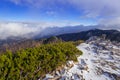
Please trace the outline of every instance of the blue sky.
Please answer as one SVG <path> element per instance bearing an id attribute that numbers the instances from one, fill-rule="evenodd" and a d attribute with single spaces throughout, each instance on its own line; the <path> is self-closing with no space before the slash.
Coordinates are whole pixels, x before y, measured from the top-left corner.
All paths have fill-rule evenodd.
<path id="1" fill-rule="evenodd" d="M 83 8 L 78 8 L 83 6 L 79 6 L 79 4 L 76 4 L 77 0 L 76 1 L 75 3 L 73 0 L 70 0 L 74 2 L 73 3 L 68 0 L 64 1 L 66 0 L 0 0 L 0 21 L 26 21 L 24 22 L 28 21 L 33 22 L 31 21 L 35 22 L 39 22 L 43 21 L 50 22 L 65 22 L 63 21 L 76 22 L 82 24 L 96 24 L 97 22 L 98 15 L 97 17 L 86 17 L 87 13 L 85 13 L 84 5 Z"/>
<path id="2" fill-rule="evenodd" d="M 74 23 L 86 25 L 101 24 L 120 24 L 120 0 L 84 0 L 0 0 L 0 21 L 8 21 L 25 22 L 58 22 L 62 23 L 62 22 L 66 23 L 66 22 L 70 23 Z"/>
<path id="3" fill-rule="evenodd" d="M 78 25 L 85 25 L 81 28 L 90 28 L 90 29 L 95 27 L 101 29 L 116 29 L 120 31 L 120 0 L 0 0 L 0 39 L 5 39 L 10 36 L 24 36 L 31 33 L 36 33 L 40 32 L 48 27 L 60 27 L 71 26 L 73 27 L 77 25 L 79 27 Z M 88 26 L 90 25 L 96 25 L 94 26 Z"/>

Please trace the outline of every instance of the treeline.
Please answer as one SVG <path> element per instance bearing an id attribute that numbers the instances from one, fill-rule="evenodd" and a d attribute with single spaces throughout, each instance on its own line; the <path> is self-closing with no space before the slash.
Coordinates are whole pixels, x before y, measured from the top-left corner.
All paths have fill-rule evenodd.
<path id="1" fill-rule="evenodd" d="M 18 40 L 14 41 L 16 40 L 11 41 L 13 40 L 0 41 L 1 45 L 0 43 L 0 54 L 6 52 L 6 50 L 9 50 L 13 52 L 13 53 L 17 51 L 22 49 L 31 48 L 39 46 L 43 44 L 55 43 L 59 42 L 63 42 L 64 41 L 54 36 L 52 36 L 52 37 L 44 39 L 40 39 L 36 40 L 32 39 L 23 39 L 16 41 Z"/>
<path id="2" fill-rule="evenodd" d="M 33 40 L 31 39 L 24 39 L 17 41 L 12 40 L 14 41 L 11 40 L 9 43 L 9 40 L 5 42 L 1 41 L 3 42 L 0 41 L 2 44 L 0 44 L 0 54 L 4 53 L 5 52 L 7 51 L 5 50 L 9 50 L 13 52 L 11 53 L 14 53 L 19 50 L 28 48 L 32 48 L 37 47 L 44 44 L 54 43 L 65 42 L 63 40 L 54 36 L 46 39 L 44 39 Z M 74 42 L 79 44 L 84 41 L 79 40 L 81 41 L 74 41 Z"/>
<path id="3" fill-rule="evenodd" d="M 11 50 L 13 53 L 17 51 L 18 50 L 29 48 L 40 46 L 42 43 L 43 45 L 43 40 L 20 40 L 22 41 L 17 42 L 19 41 L 11 42 L 7 41 L 9 42 L 4 42 L 4 43 L 0 45 L 0 53 L 2 53 L 6 51 L 7 50 Z"/>
<path id="4" fill-rule="evenodd" d="M 69 42 L 58 42 L 56 43 L 51 43 L 38 46 L 33 48 L 29 48 L 16 51 L 14 54 L 10 51 L 8 51 L 5 53 L 0 55 L 0 80 L 35 80 L 44 77 L 45 74 L 51 72 L 61 65 L 66 63 L 66 61 L 71 60 L 77 61 L 77 55 L 81 55 L 82 53 L 82 52 L 78 50 L 74 44 L 77 44 L 78 42 L 77 43 Z"/>

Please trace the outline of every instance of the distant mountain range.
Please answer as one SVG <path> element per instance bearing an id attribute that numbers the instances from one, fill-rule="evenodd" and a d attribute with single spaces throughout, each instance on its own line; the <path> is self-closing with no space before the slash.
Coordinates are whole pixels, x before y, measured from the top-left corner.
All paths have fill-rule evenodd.
<path id="1" fill-rule="evenodd" d="M 48 31 L 44 31 L 44 32 L 43 34 L 46 32 L 46 33 L 45 35 L 40 34 L 35 36 L 34 37 L 29 39 L 18 37 L 10 37 L 4 40 L 0 40 L 0 45 L 4 44 L 5 43 L 9 44 L 17 42 L 15 43 L 19 43 L 25 41 L 31 40 L 33 41 L 40 40 L 48 38 L 52 36 L 56 36 L 56 37 L 60 38 L 65 41 L 73 41 L 82 40 L 86 40 L 93 36 L 95 36 L 99 37 L 103 35 L 104 34 L 106 35 L 106 39 L 109 39 L 113 41 L 117 41 L 120 42 L 120 32 L 116 30 L 104 30 L 96 29 L 86 30 L 88 29 L 84 30 L 81 30 L 77 28 L 78 29 L 76 29 L 72 27 L 69 29 L 67 26 L 68 30 L 65 28 L 57 28 L 57 26 L 54 30 L 54 27 L 53 29 L 51 28 L 47 29 Z M 54 31 L 55 29 L 57 31 Z"/>
<path id="2" fill-rule="evenodd" d="M 116 41 L 120 42 L 120 32 L 116 30 L 102 30 L 98 29 L 94 29 L 92 30 L 84 31 L 76 33 L 63 34 L 56 37 L 60 38 L 65 41 L 73 41 L 82 40 L 86 40 L 93 36 L 101 37 L 103 35 L 107 36 L 106 37 L 106 39 L 110 39 L 112 41 Z"/>
<path id="3" fill-rule="evenodd" d="M 36 39 L 45 38 L 52 36 L 55 36 L 63 34 L 72 33 L 77 33 L 83 31 L 92 30 L 90 29 L 94 29 L 97 27 L 95 26 L 90 25 L 92 26 L 90 26 L 78 25 L 76 26 L 71 26 L 57 27 L 48 27 L 40 32 L 35 36 L 32 38 Z M 98 28 L 98 25 L 97 26 Z"/>
<path id="4" fill-rule="evenodd" d="M 46 36 L 43 38 L 38 38 L 39 36 L 35 39 L 35 38 L 28 39 L 16 37 L 9 37 L 8 39 L 4 40 L 0 40 L 0 52 L 3 52 L 7 50 L 8 49 L 14 51 L 21 49 L 25 49 L 26 48 L 39 46 L 39 45 L 48 43 L 53 42 L 53 43 L 59 41 L 73 41 L 82 40 L 86 40 L 93 36 L 95 36 L 100 37 L 104 35 L 105 37 L 106 35 L 106 39 L 108 39 L 112 41 L 116 41 L 120 42 L 120 32 L 116 30 L 105 30 L 95 29 L 91 29 L 93 30 L 84 31 L 73 33 L 62 34 L 57 36 L 56 35 L 56 34 L 50 36 L 49 34 L 46 38 Z M 52 36 L 56 36 L 57 37 L 52 37 Z"/>

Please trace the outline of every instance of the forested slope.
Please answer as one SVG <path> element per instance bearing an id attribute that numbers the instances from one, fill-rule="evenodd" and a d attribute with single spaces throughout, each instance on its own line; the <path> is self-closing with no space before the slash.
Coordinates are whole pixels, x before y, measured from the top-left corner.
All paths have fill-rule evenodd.
<path id="1" fill-rule="evenodd" d="M 0 55 L 0 80 L 20 80 L 18 79 L 25 80 L 35 80 L 44 77 L 45 74 L 51 72 L 57 68 L 58 67 L 66 63 L 66 61 L 71 60 L 77 61 L 77 55 L 81 55 L 83 53 L 77 49 L 73 42 L 58 42 L 60 43 L 55 43 L 45 44 L 38 47 L 23 49 L 24 50 L 20 50 L 13 54 L 11 51 L 7 51 L 6 53 Z"/>

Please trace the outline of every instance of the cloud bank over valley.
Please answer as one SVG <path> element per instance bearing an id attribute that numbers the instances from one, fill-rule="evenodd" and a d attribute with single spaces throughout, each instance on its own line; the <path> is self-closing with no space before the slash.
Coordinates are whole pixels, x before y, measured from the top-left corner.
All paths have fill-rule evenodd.
<path id="1" fill-rule="evenodd" d="M 64 25 L 66 24 L 52 23 L 29 23 L 25 22 L 27 23 L 21 22 L 1 22 L 0 25 L 0 39 L 6 39 L 10 37 L 15 37 L 30 38 L 35 37 L 35 36 L 40 38 L 41 37 L 47 36 L 50 35 L 57 35 L 67 33 L 74 33 L 82 31 L 84 31 L 92 29 L 114 29 L 120 31 L 120 29 L 119 25 L 113 26 L 97 25 L 86 26 L 82 25 L 72 24 L 74 25 L 70 24 L 68 25 L 70 26 L 66 26 L 69 24 Z"/>

